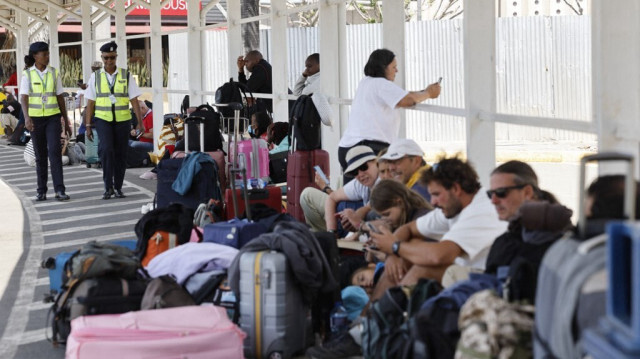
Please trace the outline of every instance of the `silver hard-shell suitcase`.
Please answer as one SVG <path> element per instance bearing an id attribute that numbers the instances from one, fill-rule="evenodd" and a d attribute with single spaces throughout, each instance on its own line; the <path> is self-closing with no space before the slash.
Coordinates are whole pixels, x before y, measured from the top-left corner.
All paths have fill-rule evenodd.
<path id="1" fill-rule="evenodd" d="M 294 283 L 293 275 L 288 267 L 287 259 L 283 253 L 262 251 L 243 253 L 240 262 L 240 327 L 247 335 L 244 342 L 244 353 L 247 358 L 290 358 L 294 354 L 305 349 L 311 336 L 309 310 L 303 302 L 302 295 L 299 289 Z"/>

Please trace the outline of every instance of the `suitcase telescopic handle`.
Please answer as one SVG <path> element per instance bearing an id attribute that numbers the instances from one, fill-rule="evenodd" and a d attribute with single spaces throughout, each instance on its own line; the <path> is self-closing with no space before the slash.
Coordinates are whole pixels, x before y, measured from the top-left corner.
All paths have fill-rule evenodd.
<path id="1" fill-rule="evenodd" d="M 634 178 L 635 162 L 634 156 L 629 154 L 616 152 L 603 152 L 592 155 L 585 156 L 581 159 L 580 170 L 580 181 L 579 212 L 578 227 L 580 236 L 586 236 L 586 230 L 585 196 L 586 176 L 586 165 L 590 162 L 604 162 L 621 161 L 627 163 L 627 172 L 625 178 L 624 207 L 624 214 L 630 220 L 634 220 L 636 215 L 635 210 L 636 187 Z"/>
<path id="2" fill-rule="evenodd" d="M 200 153 L 205 151 L 204 140 L 204 130 L 205 118 L 200 116 L 191 116 L 186 118 L 184 122 L 185 126 L 184 130 L 185 153 L 190 153 L 189 146 L 189 134 L 188 136 L 190 126 L 196 123 L 199 127 Z"/>

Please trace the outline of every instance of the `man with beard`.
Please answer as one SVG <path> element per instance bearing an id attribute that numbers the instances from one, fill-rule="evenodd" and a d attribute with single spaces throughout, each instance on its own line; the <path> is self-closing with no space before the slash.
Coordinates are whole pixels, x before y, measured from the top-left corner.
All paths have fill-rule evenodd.
<path id="1" fill-rule="evenodd" d="M 378 299 L 390 286 L 415 284 L 421 278 L 428 278 L 440 281 L 446 268 L 454 263 L 461 266 L 484 270 L 487 254 L 495 238 L 506 230 L 507 223 L 500 220 L 496 211 L 485 192 L 481 190 L 477 174 L 470 164 L 457 158 L 444 159 L 427 170 L 422 172 L 420 181 L 427 186 L 435 209 L 424 216 L 399 228 L 393 233 L 383 227 L 378 228 L 381 234 L 371 233 L 373 243 L 382 251 L 388 254 L 385 264 L 385 270 L 373 293 L 372 300 Z"/>

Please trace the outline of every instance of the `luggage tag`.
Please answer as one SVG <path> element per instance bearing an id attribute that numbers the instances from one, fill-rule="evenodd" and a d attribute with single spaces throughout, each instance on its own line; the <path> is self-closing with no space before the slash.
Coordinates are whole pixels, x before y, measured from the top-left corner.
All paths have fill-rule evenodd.
<path id="1" fill-rule="evenodd" d="M 116 102 L 116 98 L 114 94 L 110 94 L 109 97 L 110 100 L 112 104 L 115 104 Z"/>

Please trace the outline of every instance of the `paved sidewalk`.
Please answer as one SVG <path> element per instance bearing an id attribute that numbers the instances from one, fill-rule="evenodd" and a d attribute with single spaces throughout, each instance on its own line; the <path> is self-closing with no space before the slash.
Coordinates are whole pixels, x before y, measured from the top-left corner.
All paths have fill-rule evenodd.
<path id="1" fill-rule="evenodd" d="M 142 205 L 153 201 L 156 184 L 156 180 L 142 180 L 137 177 L 148 169 L 128 169 L 122 191 L 128 196 L 123 199 L 102 200 L 103 187 L 101 170 L 80 165 L 64 167 L 65 184 L 71 200 L 67 202 L 57 202 L 51 189 L 48 194 L 48 201 L 34 202 L 36 183 L 35 168 L 27 166 L 23 158 L 24 147 L 0 145 L 0 196 L 3 200 L 0 209 L 0 244 L 3 249 L 0 253 L 0 323 L 0 358 L 64 358 L 64 347 L 55 348 L 46 340 L 47 312 L 51 304 L 41 302 L 49 288 L 48 271 L 40 268 L 41 261 L 60 252 L 73 250 L 90 240 L 105 241 L 135 238 L 134 225 L 142 215 L 140 209 Z M 49 189 L 53 188 L 49 177 Z"/>

